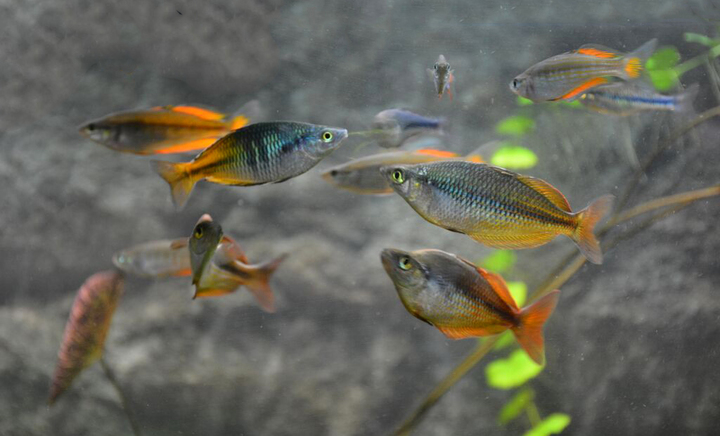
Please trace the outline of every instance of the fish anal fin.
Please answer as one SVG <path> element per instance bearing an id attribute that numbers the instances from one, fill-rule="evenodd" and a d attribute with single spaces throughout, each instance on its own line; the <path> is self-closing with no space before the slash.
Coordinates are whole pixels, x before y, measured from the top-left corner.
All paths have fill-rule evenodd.
<path id="1" fill-rule="evenodd" d="M 518 180 L 542 195 L 552 202 L 558 208 L 566 212 L 572 212 L 571 208 L 567 199 L 559 190 L 544 180 L 529 176 L 518 175 Z"/>
<path id="2" fill-rule="evenodd" d="M 488 336 L 500 333 L 508 329 L 508 326 L 504 325 L 498 325 L 479 327 L 462 327 L 440 326 L 434 326 L 443 333 L 447 337 L 451 339 L 463 339 L 473 337 L 479 337 Z"/>
<path id="3" fill-rule="evenodd" d="M 573 100 L 585 92 L 595 87 L 608 83 L 608 79 L 601 77 L 596 77 L 585 82 L 578 86 L 562 96 L 555 100 Z"/>
<path id="4" fill-rule="evenodd" d="M 235 292 L 237 289 L 237 287 L 233 288 L 207 288 L 199 290 L 196 290 L 195 295 L 194 293 L 193 299 L 199 298 L 216 297 L 226 295 Z"/>
<path id="5" fill-rule="evenodd" d="M 203 150 L 215 143 L 219 139 L 216 137 L 210 137 L 206 138 L 203 138 L 187 142 L 177 144 L 163 148 L 154 152 L 157 154 L 170 154 L 192 152 Z"/>
<path id="6" fill-rule="evenodd" d="M 468 234 L 471 238 L 483 244 L 493 248 L 514 250 L 517 249 L 526 249 L 540 246 L 554 239 L 558 234 L 545 231 L 537 231 L 535 232 L 527 232 L 517 236 L 501 235 L 489 235 L 485 232 L 481 232 L 472 234 Z"/>
<path id="7" fill-rule="evenodd" d="M 435 157 L 444 158 L 453 158 L 458 157 L 458 154 L 448 151 L 443 150 L 427 149 L 421 149 L 414 152 L 416 154 L 426 155 Z"/>

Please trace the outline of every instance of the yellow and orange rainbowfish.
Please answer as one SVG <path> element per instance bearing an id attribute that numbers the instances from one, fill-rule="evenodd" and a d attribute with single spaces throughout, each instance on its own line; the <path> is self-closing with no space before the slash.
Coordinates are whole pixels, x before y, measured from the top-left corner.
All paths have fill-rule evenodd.
<path id="1" fill-rule="evenodd" d="M 580 212 L 573 212 L 566 198 L 555 187 L 540 179 L 515 173 L 496 166 L 462 161 L 442 161 L 415 165 L 394 165 L 383 167 L 379 170 L 396 191 L 418 214 L 431 223 L 446 229 L 465 234 L 479 242 L 495 248 L 518 249 L 537 247 L 550 241 L 559 235 L 565 235 L 575 242 L 584 256 L 591 262 L 597 264 L 602 263 L 602 252 L 593 232 L 596 225 L 612 206 L 613 195 L 602 196 Z"/>
<path id="2" fill-rule="evenodd" d="M 585 45 L 576 50 L 549 58 L 534 65 L 521 74 L 514 78 L 510 85 L 511 91 L 522 97 L 529 99 L 535 102 L 565 100 L 572 101 L 591 89 L 611 82 L 618 79 L 630 81 L 640 78 L 646 61 L 653 53 L 657 44 L 657 39 L 652 39 L 631 53 L 625 54 L 606 47 L 594 44 Z"/>
<path id="3" fill-rule="evenodd" d="M 102 356 L 104 343 L 111 323 L 112 318 L 123 292 L 124 276 L 119 271 L 103 271 L 95 274 L 88 278 L 79 290 L 72 307 L 68 321 L 66 325 L 56 367 L 52 381 L 49 402 L 51 406 L 63 392 L 67 390 L 78 375 Z"/>
<path id="4" fill-rule="evenodd" d="M 395 249 L 384 249 L 381 254 L 381 260 L 384 268 L 394 284 L 399 297 L 408 312 L 417 318 L 435 327 L 451 339 L 488 336 L 511 330 L 521 346 L 535 362 L 542 365 L 545 361 L 543 331 L 543 326 L 555 308 L 560 292 L 556 290 L 521 310 L 510 294 L 502 277 L 486 271 L 455 255 L 438 250 L 422 250 L 407 252 Z"/>
<path id="5" fill-rule="evenodd" d="M 251 101 L 242 107 L 235 115 L 231 116 L 209 109 L 188 105 L 155 107 L 148 109 L 120 112 L 87 123 L 79 128 L 79 132 L 84 136 L 111 149 L 122 152 L 144 155 L 183 153 L 200 151 L 210 146 L 218 139 L 230 132 L 248 125 L 251 118 L 257 117 L 260 111 L 258 101 Z"/>

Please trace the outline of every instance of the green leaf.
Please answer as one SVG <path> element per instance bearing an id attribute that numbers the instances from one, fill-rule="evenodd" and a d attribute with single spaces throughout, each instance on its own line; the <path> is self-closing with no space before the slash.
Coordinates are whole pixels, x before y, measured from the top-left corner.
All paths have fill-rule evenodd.
<path id="1" fill-rule="evenodd" d="M 483 259 L 480 264 L 483 269 L 499 274 L 505 273 L 512 268 L 516 261 L 516 256 L 514 252 L 509 250 L 497 250 Z"/>
<path id="2" fill-rule="evenodd" d="M 533 104 L 532 100 L 519 96 L 517 98 L 517 104 L 520 106 L 526 106 L 531 105 Z"/>
<path id="3" fill-rule="evenodd" d="M 705 35 L 697 34 L 698 33 L 685 32 L 684 37 L 685 41 L 694 43 L 698 43 L 709 47 L 713 47 L 719 45 L 720 45 L 720 40 L 715 38 L 711 38 Z"/>
<path id="4" fill-rule="evenodd" d="M 500 336 L 498 340 L 493 347 L 493 350 L 501 350 L 506 348 L 512 345 L 515 341 L 514 336 L 511 331 L 508 330 L 500 334 Z"/>
<path id="5" fill-rule="evenodd" d="M 501 426 L 506 424 L 521 414 L 528 404 L 532 400 L 534 395 L 532 390 L 528 389 L 522 389 L 505 404 L 501 410 L 498 417 L 498 422 Z"/>
<path id="6" fill-rule="evenodd" d="M 664 70 L 648 71 L 651 80 L 655 88 L 659 91 L 667 91 L 675 88 L 679 84 L 678 75 L 673 69 L 667 69 L 669 70 Z"/>
<path id="7" fill-rule="evenodd" d="M 560 413 L 554 413 L 544 419 L 534 427 L 525 433 L 524 436 L 547 436 L 560 433 L 571 423 L 571 418 L 569 415 Z"/>
<path id="8" fill-rule="evenodd" d="M 506 282 L 509 291 L 516 303 L 518 307 L 522 307 L 526 300 L 527 292 L 527 287 L 525 283 L 521 281 L 513 281 L 511 282 Z"/>
<path id="9" fill-rule="evenodd" d="M 543 370 L 543 366 L 539 365 L 530 359 L 526 352 L 522 350 L 515 350 L 508 358 L 495 360 L 486 366 L 485 371 L 488 385 L 500 389 L 510 389 L 520 386 L 529 380 L 535 377 Z"/>
<path id="10" fill-rule="evenodd" d="M 535 121 L 530 118 L 522 116 L 513 116 L 501 120 L 496 126 L 496 131 L 498 134 L 514 136 L 521 136 L 532 131 L 535 127 Z"/>
<path id="11" fill-rule="evenodd" d="M 491 164 L 509 169 L 526 169 L 534 167 L 537 163 L 538 159 L 536 154 L 529 149 L 519 146 L 512 145 L 508 143 L 508 145 L 503 146 L 495 152 L 491 159 Z"/>
<path id="12" fill-rule="evenodd" d="M 579 101 L 581 100 L 575 100 L 573 101 L 563 101 L 557 102 L 561 105 L 568 107 L 575 108 L 583 106 L 581 105 L 583 104 Z"/>
<path id="13" fill-rule="evenodd" d="M 658 50 L 646 61 L 646 67 L 648 71 L 657 70 L 663 70 L 671 68 L 678 64 L 680 60 L 680 55 L 676 48 L 671 46 L 669 47 L 665 47 Z"/>

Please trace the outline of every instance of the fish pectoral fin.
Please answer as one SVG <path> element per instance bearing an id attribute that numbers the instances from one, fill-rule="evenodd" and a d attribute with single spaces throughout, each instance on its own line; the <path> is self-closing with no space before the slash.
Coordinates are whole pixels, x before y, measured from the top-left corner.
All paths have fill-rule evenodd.
<path id="1" fill-rule="evenodd" d="M 595 87 L 608 83 L 608 79 L 601 77 L 596 77 L 585 82 L 555 100 L 564 100 L 573 101 L 585 92 Z"/>
<path id="2" fill-rule="evenodd" d="M 556 188 L 545 181 L 531 176 L 518 175 L 517 179 L 527 186 L 544 196 L 560 209 L 567 212 L 572 212 L 568 201 L 564 195 Z"/>

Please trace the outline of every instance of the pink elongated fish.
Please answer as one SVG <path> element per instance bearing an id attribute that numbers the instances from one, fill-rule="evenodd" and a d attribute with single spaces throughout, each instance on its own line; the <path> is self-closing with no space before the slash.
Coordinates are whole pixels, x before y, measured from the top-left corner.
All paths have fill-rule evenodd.
<path id="1" fill-rule="evenodd" d="M 66 325 L 56 367 L 52 381 L 48 404 L 52 405 L 63 392 L 67 390 L 78 375 L 102 356 L 104 343 L 113 317 L 124 288 L 124 275 L 117 271 L 103 271 L 95 274 L 88 278 L 79 290 L 72 307 L 69 319 Z"/>

